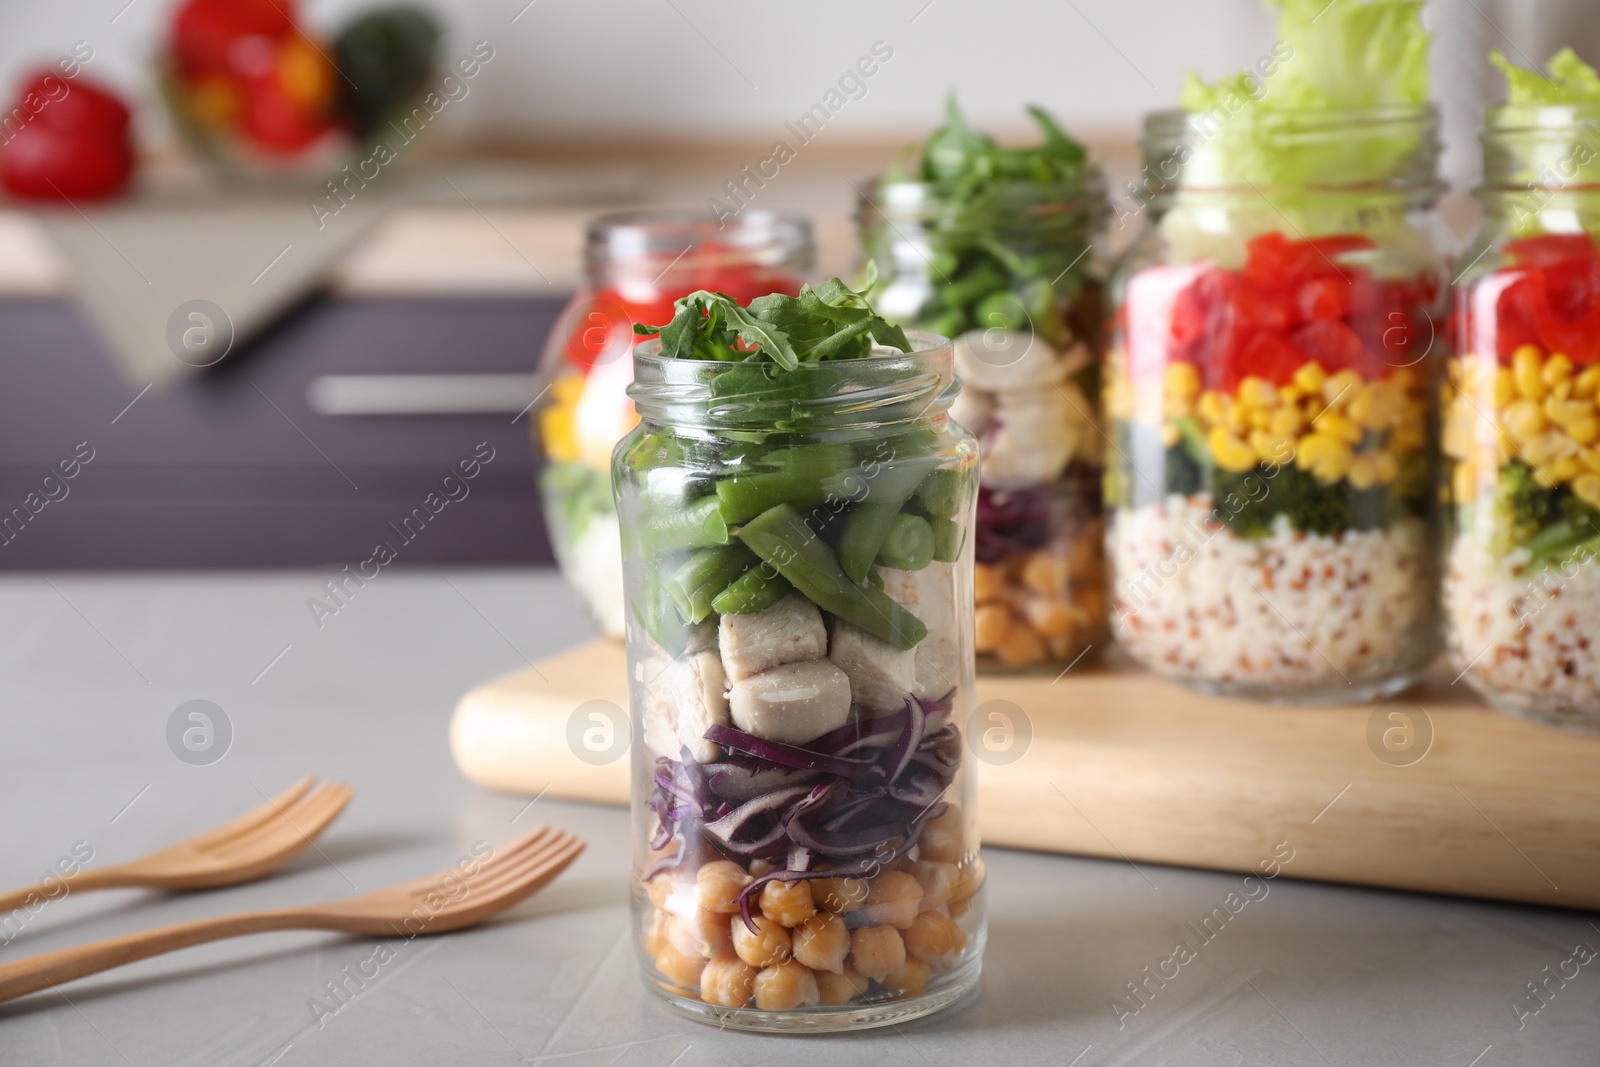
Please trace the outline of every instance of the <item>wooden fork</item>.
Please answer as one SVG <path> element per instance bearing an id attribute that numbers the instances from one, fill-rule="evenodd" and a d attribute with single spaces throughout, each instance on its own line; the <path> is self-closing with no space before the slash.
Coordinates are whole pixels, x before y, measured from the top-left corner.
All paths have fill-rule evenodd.
<path id="1" fill-rule="evenodd" d="M 306 848 L 338 816 L 354 794 L 352 788 L 330 780 L 312 792 L 315 776 L 306 776 L 275 797 L 234 820 L 128 863 L 105 867 L 87 867 L 59 878 L 70 893 L 117 887 L 142 887 L 182 890 L 216 887 L 248 881 L 270 872 Z M 37 899 L 48 899 L 61 895 L 61 886 L 43 882 L 0 895 L 0 916 Z"/>
<path id="2" fill-rule="evenodd" d="M 245 913 L 199 920 L 105 940 L 0 965 L 0 1001 L 138 960 L 206 942 L 276 930 L 299 929 L 333 930 L 374 937 L 412 937 L 444 933 L 473 925 L 509 908 L 547 885 L 580 854 L 585 843 L 568 833 L 540 827 L 478 862 L 463 864 L 429 876 L 329 904 Z"/>

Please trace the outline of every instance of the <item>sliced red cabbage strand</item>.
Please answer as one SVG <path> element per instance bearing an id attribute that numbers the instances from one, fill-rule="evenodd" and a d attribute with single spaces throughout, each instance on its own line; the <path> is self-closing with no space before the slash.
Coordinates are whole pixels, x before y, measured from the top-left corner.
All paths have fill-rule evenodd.
<path id="1" fill-rule="evenodd" d="M 820 771 L 841 777 L 850 777 L 868 766 L 867 761 L 844 759 L 801 747 L 768 740 L 729 726 L 714 724 L 705 731 L 704 738 L 729 749 L 791 768 Z"/>
<path id="2" fill-rule="evenodd" d="M 774 791 L 749 801 L 716 820 L 704 824 L 703 831 L 724 847 L 740 855 L 754 855 L 770 848 L 785 836 L 785 829 L 781 819 L 774 816 L 785 811 L 810 791 L 806 786 L 796 786 Z M 771 820 L 771 829 L 751 829 Z"/>
<path id="3" fill-rule="evenodd" d="M 920 703 L 913 699 L 908 699 L 903 710 L 907 723 L 891 750 L 885 765 L 887 781 L 893 783 L 903 773 L 924 736 L 925 715 Z"/>
<path id="4" fill-rule="evenodd" d="M 808 747 L 833 756 L 847 756 L 863 748 L 881 747 L 891 744 L 904 731 L 906 712 L 903 708 L 891 714 L 846 724 L 812 741 Z"/>
<path id="5" fill-rule="evenodd" d="M 743 803 L 775 790 L 795 786 L 812 784 L 821 772 L 774 766 L 768 761 L 751 758 L 732 757 L 712 765 L 707 772 L 709 790 L 716 796 L 737 804 Z"/>

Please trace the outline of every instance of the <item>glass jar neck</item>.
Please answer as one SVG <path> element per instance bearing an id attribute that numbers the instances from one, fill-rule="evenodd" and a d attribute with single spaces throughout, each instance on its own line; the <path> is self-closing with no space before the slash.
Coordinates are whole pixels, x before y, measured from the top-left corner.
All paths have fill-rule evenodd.
<path id="1" fill-rule="evenodd" d="M 906 235 L 924 233 L 988 235 L 1009 243 L 1057 244 L 1088 243 L 1106 222 L 1109 213 L 1102 174 L 1091 168 L 1081 181 L 1064 183 L 1007 182 L 974 189 L 956 185 L 916 182 L 885 182 L 877 179 L 863 186 L 858 203 L 857 224 L 863 233 L 892 229 Z"/>
<path id="2" fill-rule="evenodd" d="M 809 221 L 802 217 L 752 209 L 720 222 L 701 213 L 685 211 L 640 211 L 602 216 L 591 221 L 586 229 L 585 266 L 590 284 L 596 288 L 644 287 L 674 291 L 698 288 L 703 280 L 744 273 L 801 279 L 812 269 L 814 246 Z"/>
<path id="3" fill-rule="evenodd" d="M 1600 191 L 1600 106 L 1573 106 L 1502 106 L 1489 110 L 1480 137 L 1484 147 L 1484 190 L 1491 193 L 1530 190 Z"/>
<path id="4" fill-rule="evenodd" d="M 1407 209 L 1430 206 L 1444 188 L 1437 175 L 1439 114 L 1432 106 L 1352 109 L 1268 109 L 1242 101 L 1239 110 L 1206 112 L 1160 111 L 1146 116 L 1143 140 L 1144 168 L 1135 193 L 1160 208 L 1179 198 L 1202 196 L 1225 202 L 1230 198 L 1264 200 L 1274 205 L 1350 204 L 1360 200 Z"/>
<path id="5" fill-rule="evenodd" d="M 961 385 L 954 373 L 951 342 L 926 331 L 906 331 L 914 351 L 882 350 L 867 358 L 806 363 L 786 372 L 770 363 L 668 359 L 660 356 L 660 340 L 643 341 L 634 351 L 634 380 L 628 391 L 644 424 L 696 435 L 766 438 L 777 434 L 842 439 L 942 423 Z"/>

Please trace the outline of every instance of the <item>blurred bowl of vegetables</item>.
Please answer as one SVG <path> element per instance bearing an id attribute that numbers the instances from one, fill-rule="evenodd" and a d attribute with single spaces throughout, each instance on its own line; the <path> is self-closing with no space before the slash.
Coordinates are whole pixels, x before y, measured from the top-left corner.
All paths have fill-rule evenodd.
<path id="1" fill-rule="evenodd" d="M 421 93 L 435 72 L 439 29 L 430 16 L 410 7 L 378 8 L 359 14 L 326 39 L 300 21 L 294 0 L 188 0 L 176 8 L 155 66 L 162 94 L 188 141 L 205 157 L 237 176 L 309 176 L 332 171 Z"/>

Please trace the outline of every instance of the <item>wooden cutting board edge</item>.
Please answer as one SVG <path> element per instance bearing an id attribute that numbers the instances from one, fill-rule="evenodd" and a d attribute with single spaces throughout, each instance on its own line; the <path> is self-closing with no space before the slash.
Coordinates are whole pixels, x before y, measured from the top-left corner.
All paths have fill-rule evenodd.
<path id="1" fill-rule="evenodd" d="M 979 823 L 986 844 L 1138 862 L 1251 873 L 1277 856 L 1282 876 L 1574 908 L 1600 909 L 1600 739 L 1539 727 L 1494 712 L 1439 680 L 1382 707 L 1426 714 L 1434 739 L 1425 756 L 1411 766 L 1392 766 L 1377 758 L 1365 740 L 1375 707 L 1283 708 L 1194 694 L 1142 672 L 1116 664 L 1078 670 L 1056 682 L 1033 676 L 979 678 L 977 704 L 1004 700 L 1022 709 L 1034 736 L 1021 757 L 1004 766 L 978 762 Z M 483 787 L 509 793 L 615 804 L 628 800 L 628 759 L 595 766 L 578 759 L 567 739 L 568 721 L 583 703 L 601 699 L 627 710 L 625 655 L 621 645 L 604 639 L 589 642 L 472 689 L 457 704 L 450 730 L 452 752 L 463 775 Z"/>

